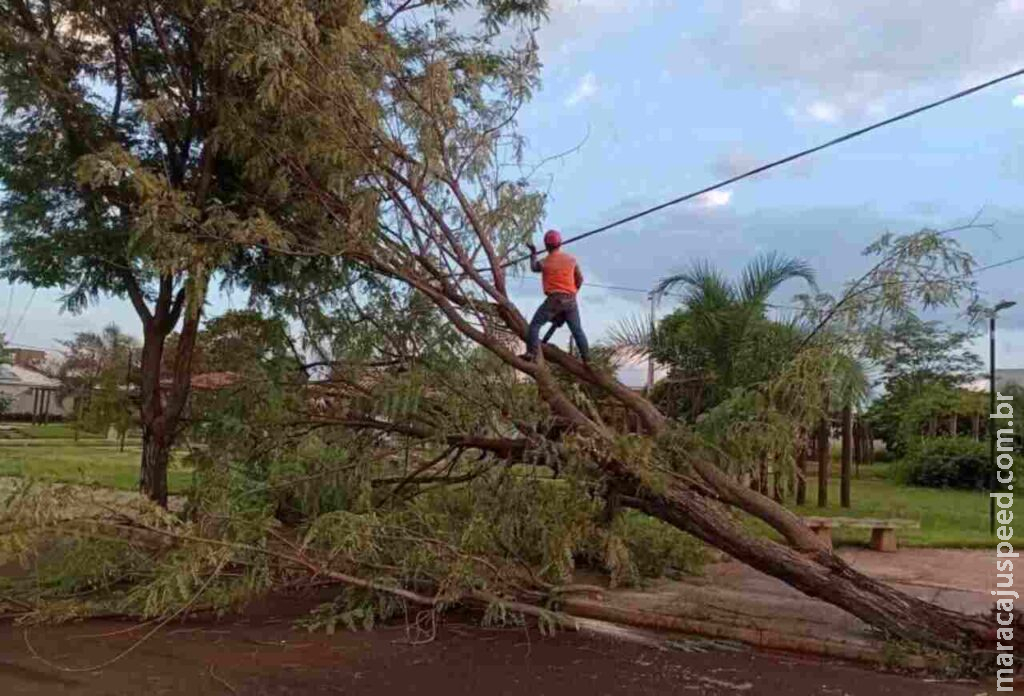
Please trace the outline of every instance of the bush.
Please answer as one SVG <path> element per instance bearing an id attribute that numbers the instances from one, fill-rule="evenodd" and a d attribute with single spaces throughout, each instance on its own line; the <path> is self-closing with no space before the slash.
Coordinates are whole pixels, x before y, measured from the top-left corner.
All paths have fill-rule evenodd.
<path id="1" fill-rule="evenodd" d="M 705 560 L 705 546 L 697 539 L 660 520 L 632 510 L 625 510 L 616 521 L 617 530 L 622 536 L 640 578 L 656 578 L 665 576 L 692 575 L 701 574 Z"/>
<path id="2" fill-rule="evenodd" d="M 962 437 L 942 437 L 926 439 L 913 445 L 902 463 L 896 466 L 894 470 L 897 481 L 905 484 L 936 488 L 950 488 L 984 490 L 987 486 L 990 464 L 988 443 Z"/>

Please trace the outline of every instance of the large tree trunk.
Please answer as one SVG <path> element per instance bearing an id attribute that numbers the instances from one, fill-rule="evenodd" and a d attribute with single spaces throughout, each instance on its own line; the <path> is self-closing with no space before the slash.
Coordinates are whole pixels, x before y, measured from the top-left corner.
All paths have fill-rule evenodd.
<path id="1" fill-rule="evenodd" d="M 842 508 L 851 508 L 852 449 L 852 426 L 853 420 L 852 405 L 846 404 L 842 411 L 841 487 L 840 495 L 841 499 L 840 503 Z"/>
<path id="2" fill-rule="evenodd" d="M 146 307 L 140 292 L 131 295 L 144 326 L 144 336 L 140 370 L 141 399 L 140 410 L 143 439 L 143 450 L 141 459 L 140 492 L 163 507 L 167 507 L 167 469 L 181 418 L 190 392 L 192 363 L 205 291 L 204 278 L 191 279 L 191 291 L 181 287 L 175 294 L 171 276 L 163 276 L 160 280 L 159 291 L 153 312 Z M 174 360 L 169 388 L 165 391 L 161 381 L 166 340 L 184 313 L 185 317 Z"/>
<path id="3" fill-rule="evenodd" d="M 864 426 L 861 418 L 856 418 L 854 422 L 853 431 L 854 452 L 853 454 L 855 470 L 855 477 L 859 479 L 860 467 L 864 460 Z"/>
<path id="4" fill-rule="evenodd" d="M 716 502 L 681 484 L 672 484 L 663 493 L 645 489 L 634 496 L 623 499 L 623 503 L 663 520 L 760 571 L 775 577 L 807 594 L 844 609 L 869 624 L 899 637 L 948 648 L 978 647 L 990 643 L 994 636 L 993 628 L 984 616 L 967 616 L 909 596 L 855 570 L 839 557 L 821 545 L 815 550 L 801 551 L 778 544 L 764 537 L 751 536 Z"/>
<path id="5" fill-rule="evenodd" d="M 171 451 L 171 443 L 165 428 L 161 427 L 143 427 L 143 447 L 141 468 L 140 491 L 150 499 L 163 507 L 167 507 L 168 497 L 167 474 Z"/>
<path id="6" fill-rule="evenodd" d="M 151 321 L 144 333 L 140 373 L 140 415 L 143 445 L 140 469 L 140 492 L 161 506 L 167 506 L 166 472 L 171 444 L 167 432 L 161 383 L 161 368 L 167 332 Z"/>

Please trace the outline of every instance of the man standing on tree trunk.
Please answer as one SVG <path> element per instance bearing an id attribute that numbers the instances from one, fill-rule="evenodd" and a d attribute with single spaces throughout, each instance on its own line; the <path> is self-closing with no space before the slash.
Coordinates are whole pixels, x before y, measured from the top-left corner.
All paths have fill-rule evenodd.
<path id="1" fill-rule="evenodd" d="M 529 360 L 536 358 L 540 340 L 540 331 L 543 325 L 550 322 L 559 327 L 563 322 L 568 324 L 581 358 L 587 364 L 589 357 L 589 346 L 580 322 L 576 296 L 583 283 L 583 276 L 575 258 L 561 250 L 562 240 L 558 230 L 548 230 L 543 237 L 548 256 L 541 261 L 537 259 L 537 250 L 531 242 L 526 243 L 531 253 L 531 271 L 542 274 L 543 289 L 547 297 L 537 310 L 529 326 L 527 341 L 527 351 L 522 357 Z"/>

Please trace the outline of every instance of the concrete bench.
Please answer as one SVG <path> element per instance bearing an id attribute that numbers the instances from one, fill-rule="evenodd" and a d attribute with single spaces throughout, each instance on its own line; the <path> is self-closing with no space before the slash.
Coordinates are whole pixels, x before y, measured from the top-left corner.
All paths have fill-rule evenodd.
<path id="1" fill-rule="evenodd" d="M 831 548 L 832 544 L 832 529 L 839 527 L 872 529 L 871 548 L 881 552 L 895 552 L 898 548 L 896 529 L 920 529 L 920 523 L 914 520 L 896 519 L 882 519 L 835 517 L 804 517 L 803 520 L 814 533 Z"/>

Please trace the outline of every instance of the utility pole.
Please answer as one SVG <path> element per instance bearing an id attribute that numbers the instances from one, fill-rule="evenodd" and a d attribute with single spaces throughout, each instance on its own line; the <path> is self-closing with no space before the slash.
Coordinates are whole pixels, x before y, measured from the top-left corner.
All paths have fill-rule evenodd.
<path id="1" fill-rule="evenodd" d="M 996 446 L 996 429 L 991 419 L 996 412 L 996 316 L 999 311 L 1015 306 L 1017 302 L 1004 300 L 996 304 L 990 315 L 990 419 L 988 424 L 990 447 L 989 492 L 995 492 Z M 995 535 L 996 517 L 995 498 L 990 496 L 989 517 L 990 515 L 990 534 Z"/>

